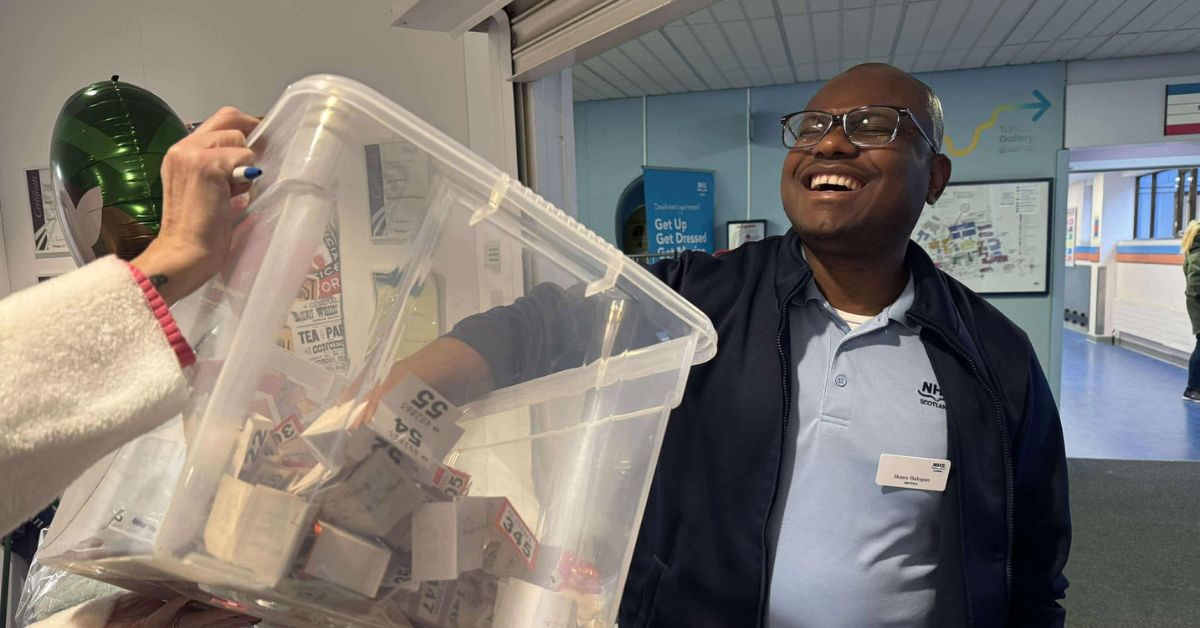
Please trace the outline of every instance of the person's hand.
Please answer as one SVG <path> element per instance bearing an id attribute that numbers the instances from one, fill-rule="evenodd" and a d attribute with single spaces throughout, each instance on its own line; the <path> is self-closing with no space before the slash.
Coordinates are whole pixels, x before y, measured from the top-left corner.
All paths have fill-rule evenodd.
<path id="1" fill-rule="evenodd" d="M 246 136 L 258 125 L 258 119 L 227 106 L 219 110 L 188 136 L 171 147 L 165 156 L 161 171 L 163 186 L 163 214 L 159 234 L 146 250 L 131 262 L 147 277 L 162 275 L 167 280 L 157 288 L 169 305 L 186 296 L 205 283 L 223 266 L 229 255 L 234 224 L 245 208 L 244 193 L 249 190 L 250 182 L 232 183 L 231 176 L 235 167 L 252 165 L 255 157 L 246 144 Z"/>
<path id="2" fill-rule="evenodd" d="M 261 620 L 231 611 L 192 602 L 183 597 L 178 597 L 166 602 L 138 594 L 130 593 L 121 596 L 116 603 L 105 628 L 240 628 L 256 624 Z"/>

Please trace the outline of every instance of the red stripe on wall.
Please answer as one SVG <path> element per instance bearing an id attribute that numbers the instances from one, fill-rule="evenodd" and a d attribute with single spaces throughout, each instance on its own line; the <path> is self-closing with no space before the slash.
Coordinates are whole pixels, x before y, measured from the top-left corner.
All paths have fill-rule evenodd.
<path id="1" fill-rule="evenodd" d="M 1146 254 L 1118 253 L 1116 257 L 1118 262 L 1144 263 L 1153 264 L 1181 265 L 1183 262 L 1183 255 L 1179 254 Z"/>
<path id="2" fill-rule="evenodd" d="M 1165 135 L 1171 135 L 1196 134 L 1200 133 L 1200 123 L 1192 123 L 1188 124 L 1169 124 L 1165 126 Z"/>

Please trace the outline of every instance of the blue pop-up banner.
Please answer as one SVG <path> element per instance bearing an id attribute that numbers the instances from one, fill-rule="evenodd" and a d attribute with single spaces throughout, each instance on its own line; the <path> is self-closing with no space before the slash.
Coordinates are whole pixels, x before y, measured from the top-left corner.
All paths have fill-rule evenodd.
<path id="1" fill-rule="evenodd" d="M 646 226 L 649 253 L 663 253 L 686 250 L 714 251 L 713 220 L 714 210 L 715 180 L 713 172 L 650 167 L 643 166 Z"/>

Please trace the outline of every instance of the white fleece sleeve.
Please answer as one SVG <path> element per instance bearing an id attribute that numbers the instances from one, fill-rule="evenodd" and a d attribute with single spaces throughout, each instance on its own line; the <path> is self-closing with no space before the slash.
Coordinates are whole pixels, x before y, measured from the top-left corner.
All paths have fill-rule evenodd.
<path id="1" fill-rule="evenodd" d="M 122 594 L 118 593 L 88 601 L 55 614 L 37 623 L 31 624 L 26 628 L 104 628 L 112 614 L 116 603 Z"/>
<path id="2" fill-rule="evenodd" d="M 58 497 L 71 481 L 107 453 L 180 412 L 186 399 L 186 380 L 178 358 L 144 292 L 125 262 L 109 257 L 0 300 L 0 482 L 0 534 L 4 534 Z"/>

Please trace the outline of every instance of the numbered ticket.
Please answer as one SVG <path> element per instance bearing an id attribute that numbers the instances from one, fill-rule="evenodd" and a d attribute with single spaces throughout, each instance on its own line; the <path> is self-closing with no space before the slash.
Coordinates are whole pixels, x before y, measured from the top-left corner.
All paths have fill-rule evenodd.
<path id="1" fill-rule="evenodd" d="M 430 386 L 414 375 L 409 375 L 383 398 L 371 422 L 372 428 L 431 474 L 462 435 L 464 431 L 455 423 L 463 412 Z"/>
<path id="2" fill-rule="evenodd" d="M 274 453 L 275 441 L 271 436 L 275 423 L 270 419 L 259 414 L 252 414 L 245 422 L 234 452 L 232 475 L 242 479 L 247 479 L 253 476 L 263 458 Z"/>
<path id="3" fill-rule="evenodd" d="M 402 471 L 403 456 L 396 448 L 381 440 L 377 440 L 375 449 L 347 478 L 322 492 L 321 516 L 333 523 L 362 534 L 384 536 L 406 516 L 415 510 L 422 502 L 424 491 Z"/>
<path id="4" fill-rule="evenodd" d="M 365 539 L 323 521 L 318 521 L 314 526 L 315 538 L 302 571 L 304 575 L 324 580 L 371 598 L 375 597 L 380 588 L 392 557 L 392 552 L 378 543 Z"/>
<path id="5" fill-rule="evenodd" d="M 413 577 L 416 581 L 451 580 L 468 571 L 481 570 L 494 576 L 527 575 L 531 569 L 538 552 L 537 540 L 507 499 L 502 497 L 463 497 L 450 502 L 438 502 L 424 505 L 413 514 L 412 529 Z"/>
<path id="6" fill-rule="evenodd" d="M 304 500 L 263 485 L 252 485 L 230 476 L 222 476 L 204 533 L 205 547 L 210 554 L 217 558 L 250 570 L 259 582 L 267 586 L 274 586 L 284 575 L 296 555 L 311 522 L 314 509 Z"/>

